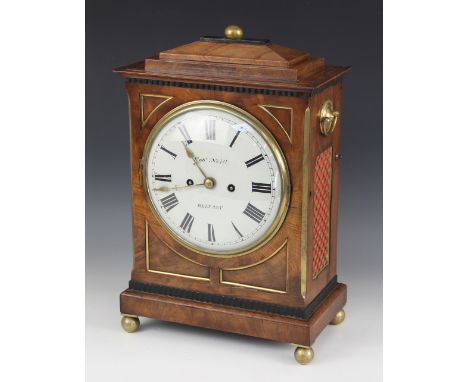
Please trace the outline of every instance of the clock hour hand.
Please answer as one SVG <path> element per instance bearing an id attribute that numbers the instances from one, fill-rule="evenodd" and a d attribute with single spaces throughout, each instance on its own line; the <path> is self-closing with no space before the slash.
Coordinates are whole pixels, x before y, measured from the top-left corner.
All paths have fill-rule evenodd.
<path id="1" fill-rule="evenodd" d="M 203 183 L 199 183 L 201 184 L 196 184 L 184 186 L 178 186 L 170 187 L 164 186 L 157 188 L 153 188 L 153 191 L 167 192 L 175 190 L 176 191 L 180 190 L 181 189 L 185 189 L 198 186 L 202 186 L 205 184 Z"/>

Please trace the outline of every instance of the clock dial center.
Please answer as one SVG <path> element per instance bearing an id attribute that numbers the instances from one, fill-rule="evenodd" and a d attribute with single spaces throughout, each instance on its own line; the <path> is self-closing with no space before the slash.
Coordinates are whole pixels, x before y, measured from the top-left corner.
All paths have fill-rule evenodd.
<path id="1" fill-rule="evenodd" d="M 206 177 L 204 181 L 204 186 L 208 189 L 212 189 L 214 188 L 216 183 L 214 179 L 210 177 Z"/>

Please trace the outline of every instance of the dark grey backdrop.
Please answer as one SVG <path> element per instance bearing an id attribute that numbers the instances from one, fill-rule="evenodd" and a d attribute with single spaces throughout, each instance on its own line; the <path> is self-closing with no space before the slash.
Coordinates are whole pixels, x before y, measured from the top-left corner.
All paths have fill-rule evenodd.
<path id="1" fill-rule="evenodd" d="M 86 3 L 86 235 L 87 321 L 91 328 L 99 328 L 98 317 L 106 312 L 118 316 L 118 293 L 125 288 L 131 266 L 132 246 L 131 240 L 129 152 L 127 101 L 123 79 L 112 73 L 112 68 L 140 60 L 157 52 L 196 40 L 201 35 L 221 35 L 226 25 L 234 23 L 243 27 L 246 37 L 268 38 L 276 43 L 308 52 L 315 56 L 325 57 L 329 64 L 352 65 L 354 69 L 345 77 L 342 119 L 342 148 L 343 158 L 341 176 L 339 239 L 339 279 L 350 283 L 350 302 L 361 297 L 365 300 L 367 291 L 373 290 L 374 314 L 378 322 L 376 333 L 380 333 L 382 256 L 382 6 L 379 0 L 302 1 L 205 1 L 159 1 L 123 0 L 101 1 L 93 0 Z M 96 332 L 88 330 L 88 344 L 92 339 Z"/>

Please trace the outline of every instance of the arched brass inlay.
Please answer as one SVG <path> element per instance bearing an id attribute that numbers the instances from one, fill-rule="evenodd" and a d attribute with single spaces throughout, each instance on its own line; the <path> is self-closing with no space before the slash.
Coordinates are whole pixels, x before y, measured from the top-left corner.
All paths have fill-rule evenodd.
<path id="1" fill-rule="evenodd" d="M 182 274 L 155 270 L 150 268 L 149 263 L 149 227 L 148 222 L 145 218 L 145 243 L 146 265 L 146 270 L 149 272 L 186 278 L 205 281 L 210 281 L 210 279 L 204 277 L 194 276 Z M 206 267 L 206 266 L 188 258 L 179 253 L 171 247 L 166 243 L 160 239 L 159 239 L 162 243 L 166 245 L 175 254 L 183 258 L 184 259 L 196 264 Z"/>
<path id="2" fill-rule="evenodd" d="M 286 135 L 287 136 L 290 143 L 292 144 L 293 122 L 293 108 L 289 107 L 270 105 L 257 105 L 274 119 Z M 268 108 L 274 108 L 279 109 L 290 110 L 290 132 L 288 132 L 281 122 L 278 119 Z"/>
<path id="3" fill-rule="evenodd" d="M 270 256 L 255 263 L 244 266 L 238 267 L 226 268 L 220 269 L 220 283 L 230 285 L 237 286 L 271 292 L 284 294 L 287 293 L 288 277 L 288 263 L 289 265 L 288 256 L 288 246 L 287 248 L 288 238 L 280 246 L 280 247 L 273 252 Z M 285 280 L 286 290 L 280 290 L 262 287 L 249 284 L 237 283 L 235 282 L 223 281 L 223 270 L 241 270 L 253 267 L 263 263 L 269 260 L 279 253 L 286 245 L 286 275 Z"/>
<path id="4" fill-rule="evenodd" d="M 155 112 L 165 103 L 174 97 L 168 96 L 159 95 L 151 94 L 140 94 L 140 111 L 141 123 L 141 127 L 143 127 Z M 145 119 L 144 116 L 144 99 L 145 97 L 149 97 L 158 98 L 165 99 L 153 109 Z"/>

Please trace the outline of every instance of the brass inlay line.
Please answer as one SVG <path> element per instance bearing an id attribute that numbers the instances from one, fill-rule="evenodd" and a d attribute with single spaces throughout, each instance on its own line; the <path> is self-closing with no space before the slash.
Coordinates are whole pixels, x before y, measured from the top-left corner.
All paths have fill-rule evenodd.
<path id="1" fill-rule="evenodd" d="M 197 280 L 204 281 L 209 281 L 209 279 L 207 278 L 195 276 L 192 276 L 183 274 L 168 272 L 152 270 L 148 270 L 148 272 L 156 273 L 161 274 L 179 277 Z"/>
<path id="2" fill-rule="evenodd" d="M 307 244 L 308 222 L 308 211 L 309 189 L 309 163 L 310 141 L 309 143 L 310 135 L 310 108 L 307 106 L 304 116 L 304 142 L 302 168 L 302 203 L 301 248 L 301 294 L 304 299 L 306 297 L 307 281 Z"/>
<path id="3" fill-rule="evenodd" d="M 284 294 L 287 293 L 288 279 L 288 263 L 289 265 L 288 256 L 289 258 L 288 251 L 288 247 L 286 246 L 286 271 L 285 286 L 285 290 L 280 290 L 269 288 L 262 287 L 249 284 L 238 283 L 234 282 L 224 281 L 222 276 L 224 270 L 241 270 L 253 267 L 263 263 L 267 261 L 276 255 L 282 250 L 284 246 L 287 245 L 288 239 L 286 239 L 279 248 L 274 251 L 270 256 L 255 263 L 246 266 L 220 269 L 220 283 L 225 284 L 260 290 L 263 291 L 267 291 L 276 293 L 280 293 Z"/>
<path id="4" fill-rule="evenodd" d="M 270 105 L 259 105 L 261 104 L 257 105 L 262 109 L 268 114 L 275 120 L 286 135 L 287 136 L 290 143 L 292 144 L 293 124 L 293 108 L 289 107 Z M 290 133 L 287 132 L 283 125 L 276 117 L 276 116 L 271 113 L 267 108 L 274 108 L 281 109 L 290 110 L 290 129 L 291 127 Z"/>
<path id="5" fill-rule="evenodd" d="M 142 123 L 141 124 L 141 128 L 145 125 L 152 115 L 165 103 L 174 97 L 168 96 L 157 95 L 151 94 L 140 94 L 140 115 Z M 146 119 L 144 119 L 144 102 L 143 104 L 144 97 L 162 98 L 165 99 L 165 100 L 155 107 L 150 113 Z"/>
<path id="6" fill-rule="evenodd" d="M 192 279 L 206 281 L 210 281 L 210 279 L 204 277 L 194 276 L 182 274 L 155 270 L 150 268 L 149 261 L 149 227 L 148 222 L 145 218 L 145 243 L 146 265 L 146 270 L 149 272 L 161 274 L 174 276 Z M 169 246 L 164 242 L 162 242 L 166 245 L 177 255 L 195 264 L 202 265 L 192 260 L 187 258 L 176 251 Z"/>
<path id="7" fill-rule="evenodd" d="M 246 288 L 255 289 L 255 290 L 271 292 L 275 293 L 286 294 L 287 292 L 285 291 L 267 288 L 257 286 L 246 284 L 231 282 L 223 281 L 221 278 L 222 275 L 220 273 L 220 282 L 223 284 L 235 286 L 238 286 Z"/>

